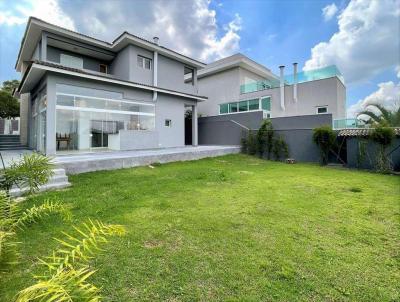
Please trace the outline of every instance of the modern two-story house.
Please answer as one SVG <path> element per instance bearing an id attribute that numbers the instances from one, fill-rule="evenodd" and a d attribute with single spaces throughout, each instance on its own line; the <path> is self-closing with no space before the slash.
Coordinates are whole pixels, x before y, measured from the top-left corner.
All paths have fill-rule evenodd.
<path id="1" fill-rule="evenodd" d="M 28 22 L 16 63 L 16 70 L 22 73 L 22 80 L 16 93 L 21 99 L 21 142 L 32 148 L 48 155 L 103 150 L 128 150 L 185 146 L 185 111 L 192 110 L 192 145 L 197 145 L 197 104 L 208 99 L 198 93 L 197 73 L 198 69 L 205 67 L 203 63 L 159 45 L 158 38 L 149 41 L 125 32 L 110 43 L 65 29 L 31 17 Z"/>
<path id="2" fill-rule="evenodd" d="M 237 54 L 208 64 L 203 63 L 160 45 L 157 36 L 151 42 L 125 31 L 112 42 L 106 42 L 30 17 L 16 62 L 16 70 L 22 73 L 22 80 L 16 93 L 19 97 L 21 105 L 20 129 L 21 143 L 47 155 L 108 150 L 130 150 L 180 147 L 186 144 L 197 145 L 199 141 L 203 144 L 239 144 L 243 129 L 253 129 L 258 127 L 264 118 L 270 118 L 283 129 L 308 129 L 323 124 L 332 124 L 333 119 L 345 118 L 346 91 L 343 78 L 335 66 L 304 72 L 297 72 L 297 64 L 293 64 L 293 74 L 285 75 L 285 67 L 280 65 L 280 75 L 275 75 L 271 70 L 241 54 Z M 191 122 L 185 121 L 185 114 L 188 110 L 192 112 Z"/>

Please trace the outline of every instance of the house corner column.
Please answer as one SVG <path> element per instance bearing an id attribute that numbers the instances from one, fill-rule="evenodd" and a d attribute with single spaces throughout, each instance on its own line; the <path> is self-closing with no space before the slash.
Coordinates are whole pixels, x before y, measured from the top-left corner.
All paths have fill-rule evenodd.
<path id="1" fill-rule="evenodd" d="M 48 77 L 47 80 L 46 90 L 47 95 L 46 100 L 47 104 L 46 111 L 46 142 L 45 151 L 46 155 L 50 156 L 54 156 L 56 153 L 56 84 L 54 80 Z"/>
<path id="2" fill-rule="evenodd" d="M 198 125 L 197 108 L 197 104 L 196 104 L 192 106 L 192 145 L 194 146 L 198 146 Z"/>

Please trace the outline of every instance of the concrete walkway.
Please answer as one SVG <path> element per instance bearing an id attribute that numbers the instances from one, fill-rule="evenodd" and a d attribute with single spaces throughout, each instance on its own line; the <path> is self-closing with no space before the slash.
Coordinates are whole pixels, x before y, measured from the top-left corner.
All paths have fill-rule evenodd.
<path id="1" fill-rule="evenodd" d="M 178 161 L 196 160 L 202 158 L 220 156 L 228 154 L 240 153 L 240 146 L 188 146 L 186 147 L 159 149 L 148 150 L 103 152 L 67 155 L 59 155 L 53 160 L 57 165 L 65 169 L 67 174 L 76 174 L 94 171 L 105 170 L 110 170 L 148 165 L 152 163 L 164 163 Z"/>

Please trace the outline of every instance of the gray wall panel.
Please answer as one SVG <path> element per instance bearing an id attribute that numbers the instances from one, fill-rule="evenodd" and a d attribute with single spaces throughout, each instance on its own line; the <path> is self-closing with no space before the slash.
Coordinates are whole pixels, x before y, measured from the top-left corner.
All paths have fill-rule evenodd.
<path id="1" fill-rule="evenodd" d="M 348 167 L 352 168 L 373 169 L 374 167 L 377 155 L 377 151 L 378 145 L 372 142 L 362 139 L 355 137 L 350 137 L 346 139 L 347 143 L 347 163 Z M 400 171 L 400 148 L 397 148 L 392 154 L 391 152 L 390 158 L 393 164 L 395 171 Z M 362 140 L 367 143 L 366 146 L 367 155 L 359 164 L 359 142 Z M 400 138 L 396 138 L 390 147 L 387 148 L 387 153 L 388 153 L 400 145 Z"/>

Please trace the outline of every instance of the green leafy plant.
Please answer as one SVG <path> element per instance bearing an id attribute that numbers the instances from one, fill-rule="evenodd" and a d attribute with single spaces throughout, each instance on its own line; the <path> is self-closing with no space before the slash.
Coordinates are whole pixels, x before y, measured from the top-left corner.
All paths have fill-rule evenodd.
<path id="1" fill-rule="evenodd" d="M 328 158 L 330 149 L 333 147 L 336 139 L 336 136 L 334 132 L 330 126 L 320 126 L 322 127 L 314 128 L 313 131 L 313 140 L 315 144 L 319 147 L 320 151 L 321 166 L 322 165 L 326 165 L 328 162 Z"/>
<path id="2" fill-rule="evenodd" d="M 247 154 L 251 155 L 255 155 L 257 152 L 257 142 L 256 135 L 251 131 L 248 132 L 247 141 Z"/>
<path id="3" fill-rule="evenodd" d="M 386 150 L 388 146 L 390 146 L 395 136 L 394 128 L 384 127 L 380 125 L 374 128 L 370 136 L 371 140 L 378 144 L 378 153 L 376 157 L 375 168 L 378 172 L 384 172 L 384 173 L 388 172 L 392 169 L 390 160 L 386 154 Z"/>
<path id="4" fill-rule="evenodd" d="M 8 193 L 14 185 L 22 189 L 24 188 L 28 188 L 30 194 L 39 190 L 40 186 L 48 182 L 53 173 L 54 164 L 51 162 L 51 158 L 42 155 L 38 153 L 33 153 L 31 154 L 25 154 L 21 160 L 12 163 L 9 167 L 4 170 L 0 176 L 0 189 L 4 190 Z"/>
<path id="5" fill-rule="evenodd" d="M 66 220 L 70 220 L 71 214 L 69 210 L 65 205 L 58 201 L 46 201 L 42 204 L 38 206 L 35 205 L 32 207 L 23 211 L 20 209 L 19 204 L 8 196 L 4 191 L 0 191 L 0 270 L 5 271 L 9 268 L 9 266 L 16 263 L 19 257 L 18 246 L 19 243 L 16 238 L 16 234 L 18 230 L 22 230 L 32 223 L 35 223 L 47 216 L 51 214 L 59 214 Z"/>
<path id="6" fill-rule="evenodd" d="M 289 156 L 289 151 L 287 143 L 285 141 L 282 136 L 278 136 L 277 138 L 274 138 L 273 142 L 273 146 L 272 151 L 276 160 L 281 160 L 281 158 L 288 158 Z"/>
<path id="7" fill-rule="evenodd" d="M 358 117 L 364 116 L 368 116 L 369 120 L 363 121 L 368 124 L 385 126 L 388 127 L 400 127 L 400 106 L 394 110 L 390 110 L 379 104 L 369 104 L 366 109 L 358 114 Z"/>
<path id="8" fill-rule="evenodd" d="M 61 245 L 59 249 L 53 251 L 52 255 L 44 259 L 39 259 L 39 263 L 47 266 L 47 272 L 41 276 L 35 276 L 37 283 L 19 292 L 16 302 L 41 301 L 100 301 L 99 289 L 95 286 L 86 281 L 95 271 L 88 266 L 90 262 L 98 252 L 102 250 L 101 246 L 107 243 L 110 236 L 123 236 L 125 233 L 125 228 L 120 225 L 106 225 L 101 222 L 88 220 L 90 222 L 84 223 L 82 228 L 73 227 L 78 234 L 74 236 L 64 233 L 64 239 L 56 239 Z"/>
<path id="9" fill-rule="evenodd" d="M 267 154 L 267 158 L 270 159 L 270 155 L 272 150 L 273 142 L 273 137 L 274 135 L 272 123 L 269 119 L 264 119 L 260 127 L 257 132 L 257 152 L 261 158 L 264 154 L 265 153 Z"/>

